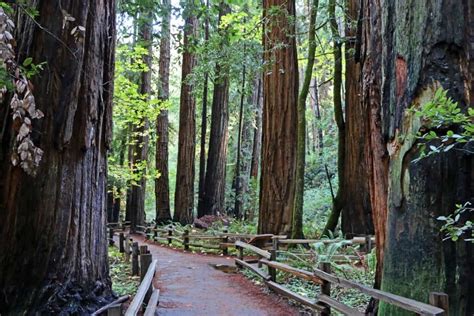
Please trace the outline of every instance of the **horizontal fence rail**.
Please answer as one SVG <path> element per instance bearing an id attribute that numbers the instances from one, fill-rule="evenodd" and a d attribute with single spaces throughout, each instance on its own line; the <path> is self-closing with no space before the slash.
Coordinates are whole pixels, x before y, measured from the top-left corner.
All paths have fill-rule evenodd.
<path id="1" fill-rule="evenodd" d="M 366 286 L 331 274 L 331 265 L 323 261 L 319 267 L 310 271 L 294 267 L 277 261 L 277 255 L 282 254 L 294 256 L 315 255 L 307 253 L 296 253 L 279 249 L 293 245 L 305 245 L 319 243 L 327 244 L 340 243 L 344 245 L 358 245 L 362 251 L 370 252 L 375 242 L 375 238 L 370 236 L 356 237 L 350 240 L 338 239 L 288 239 L 284 236 L 279 236 L 268 234 L 248 234 L 230 233 L 226 231 L 210 234 L 206 234 L 202 232 L 190 233 L 188 229 L 180 230 L 170 225 L 166 227 L 154 227 L 136 226 L 146 238 L 170 245 L 174 242 L 182 246 L 186 251 L 191 247 L 217 250 L 221 250 L 224 255 L 228 255 L 228 249 L 233 248 L 237 249 L 236 267 L 248 269 L 261 278 L 267 286 L 275 292 L 296 301 L 317 311 L 322 315 L 330 315 L 331 308 L 347 315 L 366 315 L 352 307 L 346 305 L 331 297 L 331 285 L 356 290 L 377 300 L 385 302 L 420 315 L 428 315 L 433 316 L 448 315 L 448 299 L 445 293 L 430 293 L 430 304 L 428 304 L 375 289 Z M 276 276 L 276 271 L 281 271 L 310 282 L 320 287 L 320 293 L 315 301 L 300 295 L 277 283 Z M 362 256 L 356 255 L 334 255 L 330 257 L 336 262 L 360 260 Z M 127 237 L 120 237 L 120 247 L 127 248 Z M 254 256 L 250 258 L 244 258 L 244 251 Z M 108 227 L 127 227 L 124 223 Z M 265 265 L 267 272 L 263 269 Z M 159 292 L 154 295 L 159 296 Z"/>

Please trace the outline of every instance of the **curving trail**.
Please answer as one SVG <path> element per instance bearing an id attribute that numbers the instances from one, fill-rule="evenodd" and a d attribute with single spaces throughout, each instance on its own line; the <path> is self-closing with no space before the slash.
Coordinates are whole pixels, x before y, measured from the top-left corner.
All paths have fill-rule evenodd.
<path id="1" fill-rule="evenodd" d="M 272 316 L 284 316 L 299 315 L 298 309 L 289 305 L 286 301 L 274 294 L 266 292 L 239 273 L 225 273 L 216 269 L 210 265 L 217 264 L 234 265 L 234 258 L 211 255 L 196 254 L 168 248 L 152 242 L 145 242 L 143 237 L 134 235 L 133 239 L 141 244 L 146 243 L 154 259 L 158 259 L 157 275 L 154 281 L 156 286 L 160 289 L 160 301 L 157 315 L 173 315 L 186 316 L 190 315 L 223 316 L 265 315 Z"/>

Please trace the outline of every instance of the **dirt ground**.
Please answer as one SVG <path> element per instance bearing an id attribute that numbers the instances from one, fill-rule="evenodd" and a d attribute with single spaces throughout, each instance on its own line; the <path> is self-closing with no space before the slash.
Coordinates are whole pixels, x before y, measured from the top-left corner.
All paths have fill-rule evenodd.
<path id="1" fill-rule="evenodd" d="M 259 315 L 284 316 L 299 315 L 298 309 L 289 305 L 286 300 L 258 286 L 239 273 L 226 273 L 216 269 L 212 265 L 219 264 L 234 265 L 234 258 L 211 255 L 197 254 L 173 249 L 150 242 L 148 242 L 148 247 L 154 259 L 158 259 L 158 265 L 155 284 L 160 290 L 160 301 L 157 315 L 173 315 L 186 316 L 190 315 L 229 316 Z M 134 240 L 144 243 L 143 237 L 133 236 Z"/>

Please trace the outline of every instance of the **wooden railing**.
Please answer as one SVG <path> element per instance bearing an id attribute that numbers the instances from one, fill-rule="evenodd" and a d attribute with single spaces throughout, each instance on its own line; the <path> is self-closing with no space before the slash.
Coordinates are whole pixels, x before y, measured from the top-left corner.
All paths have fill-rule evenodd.
<path id="1" fill-rule="evenodd" d="M 136 293 L 133 298 L 125 313 L 126 316 L 134 316 L 140 313 L 145 302 L 146 302 L 146 308 L 143 315 L 148 316 L 156 315 L 155 314 L 159 301 L 160 290 L 153 287 L 153 281 L 157 266 L 157 260 L 152 260 L 152 256 L 148 250 L 148 245 L 140 245 L 122 231 L 118 233 L 119 239 L 119 252 L 124 254 L 124 258 L 126 262 L 131 262 L 132 276 L 140 276 L 141 282 Z M 126 295 L 107 305 L 96 311 L 93 315 L 98 315 L 107 312 L 107 315 L 122 315 L 123 303 L 128 300 L 130 296 Z M 113 241 L 115 233 L 114 228 L 109 228 L 109 240 Z"/>
<path id="2" fill-rule="evenodd" d="M 312 271 L 302 270 L 276 261 L 276 253 L 279 243 L 285 243 L 285 240 L 273 239 L 273 249 L 269 251 L 262 250 L 252 245 L 242 242 L 236 242 L 236 246 L 239 252 L 238 258 L 235 261 L 237 266 L 247 268 L 263 279 L 266 285 L 271 289 L 280 294 L 296 301 L 315 310 L 319 311 L 321 315 L 330 315 L 331 308 L 347 315 L 365 315 L 365 314 L 332 298 L 331 297 L 331 284 L 343 287 L 349 289 L 354 289 L 373 298 L 396 306 L 419 315 L 447 315 L 447 309 L 446 311 L 439 307 L 371 288 L 352 281 L 341 278 L 331 274 L 331 267 L 329 263 L 324 262 L 320 264 L 319 268 Z M 312 282 L 320 286 L 320 294 L 316 300 L 312 300 L 302 296 L 277 283 L 276 274 L 276 269 L 290 274 L 296 277 Z M 447 301 L 444 299 L 440 300 L 438 297 L 446 297 L 446 294 L 440 293 L 430 293 L 431 302 Z M 244 260 L 244 250 L 251 253 L 260 259 Z M 268 269 L 268 273 L 261 268 L 265 265 Z M 441 304 L 434 303 L 443 307 L 446 307 Z"/>
<path id="3" fill-rule="evenodd" d="M 288 239 L 284 236 L 227 233 L 227 231 L 216 233 L 212 235 L 202 233 L 192 234 L 186 229 L 181 230 L 172 226 L 162 227 L 139 227 L 148 239 L 171 245 L 181 245 L 186 250 L 192 247 L 216 250 L 222 250 L 223 255 L 228 255 L 228 248 L 235 247 L 237 251 L 236 265 L 240 268 L 246 268 L 259 276 L 270 289 L 317 311 L 322 315 L 329 315 L 331 308 L 347 315 L 365 315 L 354 308 L 344 304 L 331 297 L 331 284 L 348 289 L 356 290 L 375 299 L 388 303 L 420 315 L 448 315 L 448 308 L 447 295 L 443 293 L 430 293 L 430 304 L 428 304 L 375 289 L 366 286 L 331 274 L 331 264 L 324 262 L 320 263 L 319 267 L 310 271 L 294 267 L 277 261 L 277 254 L 281 252 L 280 248 L 298 244 L 325 243 L 323 244 L 340 243 L 344 245 L 360 245 L 363 250 L 369 253 L 376 240 L 372 237 L 355 237 L 351 240 L 333 239 Z M 320 286 L 320 292 L 316 300 L 312 300 L 294 292 L 277 282 L 277 271 L 282 271 Z M 119 236 L 119 247 L 128 248 L 127 239 L 122 232 Z M 339 255 L 335 261 L 343 257 L 349 260 L 361 258 L 357 256 Z M 244 252 L 252 254 L 252 258 L 244 258 Z M 133 263 L 133 243 L 131 250 Z M 264 265 L 268 269 L 263 269 Z"/>

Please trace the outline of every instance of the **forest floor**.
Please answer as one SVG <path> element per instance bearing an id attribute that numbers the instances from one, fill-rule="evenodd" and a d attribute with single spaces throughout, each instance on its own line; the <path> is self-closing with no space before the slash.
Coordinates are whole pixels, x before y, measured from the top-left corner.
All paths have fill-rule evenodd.
<path id="1" fill-rule="evenodd" d="M 226 273 L 215 268 L 214 264 L 234 266 L 234 259 L 230 257 L 200 254 L 169 248 L 152 242 L 145 242 L 143 237 L 134 235 L 133 239 L 141 244 L 146 243 L 154 259 L 158 259 L 158 267 L 156 277 L 154 281 L 156 286 L 160 289 L 160 301 L 158 311 L 158 315 L 230 315 L 261 315 L 284 316 L 299 315 L 299 310 L 295 307 L 289 305 L 287 300 L 269 292 L 266 288 L 257 285 L 240 273 Z"/>

